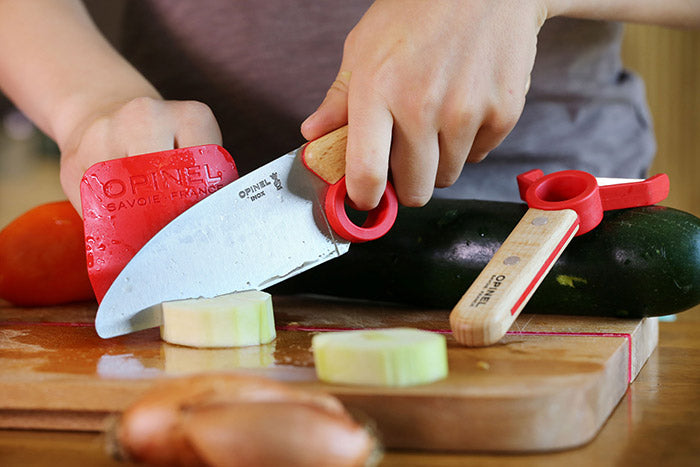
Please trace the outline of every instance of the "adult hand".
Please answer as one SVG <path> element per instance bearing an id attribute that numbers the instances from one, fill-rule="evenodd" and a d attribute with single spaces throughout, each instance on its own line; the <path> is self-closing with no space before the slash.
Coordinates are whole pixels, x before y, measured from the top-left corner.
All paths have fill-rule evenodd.
<path id="1" fill-rule="evenodd" d="M 194 101 L 167 101 L 150 97 L 139 97 L 123 103 L 116 103 L 96 114 L 90 115 L 70 135 L 65 144 L 61 145 L 61 167 L 60 176 L 63 189 L 71 203 L 81 212 L 80 195 L 80 181 L 86 169 L 96 162 L 182 147 L 194 146 L 204 144 L 221 144 L 222 140 L 221 132 L 213 114 L 207 105 Z"/>
<path id="2" fill-rule="evenodd" d="M 371 6 L 346 39 L 340 71 L 319 108 L 302 125 L 302 134 L 312 140 L 348 122 L 349 130 L 346 163 L 346 180 L 349 197 L 359 209 L 371 209 L 377 205 L 384 190 L 389 169 L 401 203 L 408 206 L 421 206 L 429 200 L 435 187 L 448 187 L 456 181 L 465 163 L 481 161 L 512 130 L 522 111 L 536 52 L 536 37 L 548 13 L 542 2 L 513 0 L 495 2 L 488 0 L 378 0 Z"/>

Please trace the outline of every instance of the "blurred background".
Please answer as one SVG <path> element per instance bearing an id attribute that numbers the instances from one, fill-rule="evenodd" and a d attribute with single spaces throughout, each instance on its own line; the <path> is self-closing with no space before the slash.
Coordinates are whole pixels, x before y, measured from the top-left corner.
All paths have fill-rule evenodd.
<path id="1" fill-rule="evenodd" d="M 623 54 L 626 66 L 644 77 L 658 141 L 658 153 L 651 173 L 666 172 L 671 181 L 671 194 L 662 204 L 700 215 L 700 30 L 678 30 L 642 25 L 629 25 L 626 30 Z M 0 228 L 28 209 L 44 202 L 65 199 L 58 178 L 58 152 L 56 146 L 38 131 L 0 95 Z M 92 8 L 96 19 L 109 37 L 114 35 L 113 19 L 118 18 L 118 2 L 99 2 L 102 8 Z"/>

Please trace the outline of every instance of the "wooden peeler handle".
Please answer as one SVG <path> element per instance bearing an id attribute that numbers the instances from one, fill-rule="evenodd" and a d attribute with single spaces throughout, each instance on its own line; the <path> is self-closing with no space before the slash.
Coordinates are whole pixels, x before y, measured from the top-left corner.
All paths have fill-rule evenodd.
<path id="1" fill-rule="evenodd" d="M 525 305 L 578 229 L 579 221 L 575 211 L 568 209 L 557 211 L 548 211 L 530 208 L 454 308 L 450 315 L 450 323 L 455 339 L 462 344 L 468 346 L 487 346 L 495 343 L 504 336 Z"/>

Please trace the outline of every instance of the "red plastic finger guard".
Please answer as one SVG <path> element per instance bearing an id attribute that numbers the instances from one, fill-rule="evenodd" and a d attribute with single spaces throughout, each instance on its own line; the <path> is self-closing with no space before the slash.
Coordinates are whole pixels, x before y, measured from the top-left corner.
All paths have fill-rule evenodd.
<path id="1" fill-rule="evenodd" d="M 100 162 L 87 169 L 81 181 L 81 195 L 88 273 L 96 298 L 100 301 L 122 269 L 150 238 L 178 215 L 205 197 L 217 191 L 238 177 L 238 171 L 231 155 L 222 147 L 215 144 L 169 150 Z"/>

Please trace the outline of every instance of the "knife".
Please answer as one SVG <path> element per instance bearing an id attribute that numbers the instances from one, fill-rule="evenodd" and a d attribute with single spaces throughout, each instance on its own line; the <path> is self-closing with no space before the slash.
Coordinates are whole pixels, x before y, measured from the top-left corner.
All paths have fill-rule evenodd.
<path id="1" fill-rule="evenodd" d="M 574 236 L 587 233 L 599 224 L 603 216 L 603 211 L 654 204 L 666 198 L 669 191 L 669 180 L 666 174 L 659 174 L 645 180 L 627 179 L 599 179 L 583 171 L 567 170 L 544 175 L 541 170 L 533 170 L 517 176 L 521 198 L 527 202 L 529 209 L 450 313 L 450 322 L 455 340 L 466 346 L 486 346 L 494 344 L 504 336 L 548 272 Z"/>
<path id="2" fill-rule="evenodd" d="M 389 181 L 379 205 L 369 213 L 363 225 L 357 225 L 351 221 L 345 209 L 347 192 L 344 179 L 347 126 L 337 130 L 294 150 L 234 181 L 190 207 L 154 235 L 133 257 L 115 279 L 100 302 L 95 321 L 96 331 L 101 338 L 109 338 L 161 325 L 160 304 L 165 301 L 202 297 L 211 297 L 243 290 L 263 289 L 346 253 L 351 243 L 371 240 L 381 237 L 392 227 L 398 213 L 398 199 Z"/>

